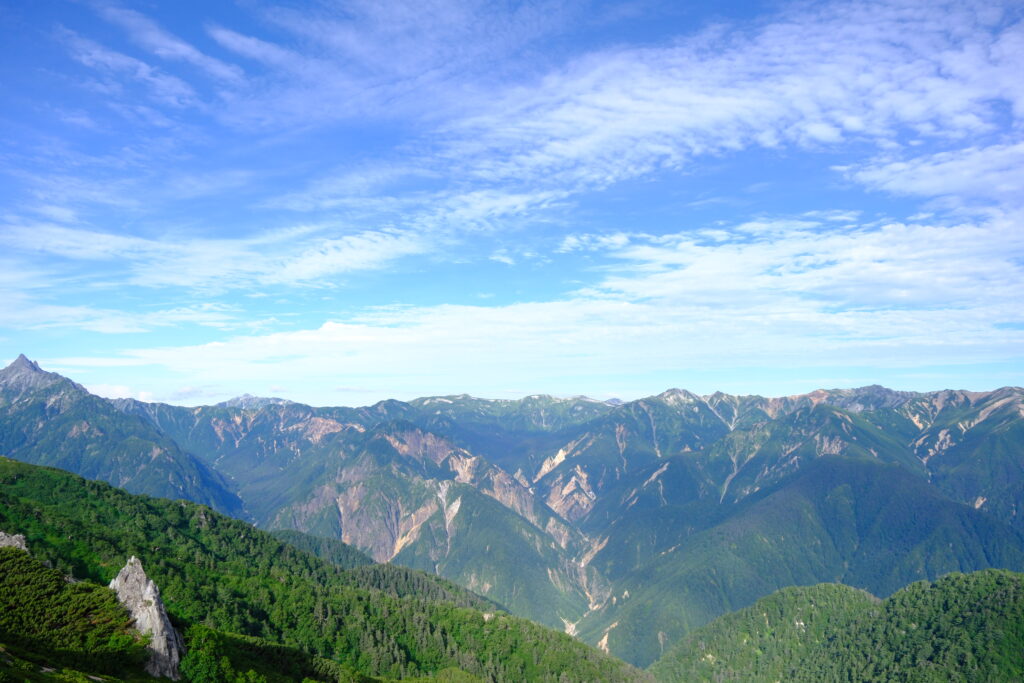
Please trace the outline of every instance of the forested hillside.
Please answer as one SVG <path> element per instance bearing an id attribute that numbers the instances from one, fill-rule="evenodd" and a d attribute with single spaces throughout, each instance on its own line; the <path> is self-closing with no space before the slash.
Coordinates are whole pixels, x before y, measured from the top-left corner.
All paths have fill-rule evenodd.
<path id="1" fill-rule="evenodd" d="M 1024 675 L 1024 575 L 996 570 L 967 574 L 953 573 L 934 582 L 915 582 L 883 601 L 848 586 L 829 584 L 783 589 L 738 612 L 726 615 L 686 636 L 650 669 L 658 681 L 668 683 L 707 681 L 805 681 L 809 682 L 904 681 L 908 682 L 945 681 L 1020 681 Z"/>
<path id="2" fill-rule="evenodd" d="M 69 583 L 60 571 L 47 568 L 24 551 L 13 547 L 0 547 L 0 641 L 9 647 L 30 652 L 45 652 L 51 665 L 79 666 L 88 670 L 114 674 L 132 670 L 140 672 L 145 658 L 143 637 L 131 628 L 132 619 L 111 590 L 86 582 Z"/>
<path id="3" fill-rule="evenodd" d="M 375 567 L 346 570 L 285 544 L 269 534 L 195 504 L 134 496 L 100 482 L 91 482 L 60 471 L 23 464 L 0 458 L 0 529 L 25 535 L 34 557 L 48 562 L 62 572 L 106 584 L 131 554 L 139 557 L 160 589 L 170 614 L 193 639 L 212 638 L 197 626 L 253 637 L 325 658 L 367 675 L 396 678 L 423 675 L 454 667 L 491 681 L 556 680 L 564 673 L 572 680 L 636 680 L 637 671 L 568 637 L 506 614 L 493 604 L 438 578 L 399 568 Z"/>

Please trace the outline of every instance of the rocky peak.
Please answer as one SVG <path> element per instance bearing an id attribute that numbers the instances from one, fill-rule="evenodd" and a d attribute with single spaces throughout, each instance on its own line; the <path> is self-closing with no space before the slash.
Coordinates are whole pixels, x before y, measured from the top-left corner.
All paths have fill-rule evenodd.
<path id="1" fill-rule="evenodd" d="M 272 397 L 264 397 L 254 396 L 247 393 L 242 395 L 217 404 L 218 407 L 238 408 L 245 410 L 257 410 L 272 405 L 289 405 L 295 403 L 287 399 Z"/>
<path id="2" fill-rule="evenodd" d="M 0 547 L 15 547 L 28 552 L 25 536 L 20 534 L 8 534 L 0 530 Z"/>
<path id="3" fill-rule="evenodd" d="M 29 359 L 24 354 L 20 354 L 11 364 L 8 368 L 15 368 L 24 370 L 29 372 L 42 373 L 44 372 L 38 364 L 38 363 Z"/>
<path id="4" fill-rule="evenodd" d="M 184 648 L 181 636 L 172 626 L 155 583 L 147 577 L 139 559 L 133 556 L 110 584 L 110 588 L 116 592 L 119 600 L 128 610 L 135 622 L 135 628 L 144 635 L 152 635 L 147 648 L 151 653 L 145 668 L 147 672 L 156 677 L 166 677 L 177 681 L 180 677 L 179 664 Z"/>
<path id="5" fill-rule="evenodd" d="M 868 386 L 845 390 L 833 390 L 829 393 L 833 395 L 832 402 L 846 409 L 856 412 L 898 407 L 921 396 L 918 392 L 899 391 L 893 390 L 876 384 Z"/>
<path id="6" fill-rule="evenodd" d="M 692 404 L 700 401 L 699 397 L 686 390 L 676 388 L 672 388 L 654 397 L 668 405 L 673 406 Z"/>
<path id="7" fill-rule="evenodd" d="M 0 371 L 0 388 L 6 393 L 18 396 L 52 385 L 64 379 L 61 375 L 45 371 L 35 362 L 20 354 L 18 358 L 5 368 Z"/>

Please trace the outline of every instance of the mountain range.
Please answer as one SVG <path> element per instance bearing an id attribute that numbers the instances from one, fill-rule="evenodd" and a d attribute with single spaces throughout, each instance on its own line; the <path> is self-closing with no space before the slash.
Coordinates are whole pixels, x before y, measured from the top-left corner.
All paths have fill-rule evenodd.
<path id="1" fill-rule="evenodd" d="M 1024 569 L 1024 390 L 901 392 L 874 386 L 776 398 L 715 394 L 700 396 L 678 389 L 630 402 L 536 396 L 515 400 L 490 400 L 461 395 L 381 402 L 364 408 L 322 407 L 248 396 L 212 406 L 187 407 L 99 397 L 22 356 L 0 373 L 0 455 L 30 463 L 53 466 L 150 496 L 188 499 L 275 532 L 295 531 L 345 542 L 373 559 L 436 573 L 507 608 L 511 613 L 553 626 L 638 666 L 649 666 L 689 632 L 787 586 L 839 582 L 885 597 L 916 581 L 989 568 Z"/>

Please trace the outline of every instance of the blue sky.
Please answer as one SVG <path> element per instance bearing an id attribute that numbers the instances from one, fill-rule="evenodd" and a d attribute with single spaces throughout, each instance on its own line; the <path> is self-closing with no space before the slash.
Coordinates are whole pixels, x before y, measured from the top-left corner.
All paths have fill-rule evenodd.
<path id="1" fill-rule="evenodd" d="M 1024 17 L 1019 2 L 448 2 L 78 2 L 1 0 L 0 47 L 0 361 L 22 352 L 100 394 L 188 404 L 212 403 L 245 392 L 331 406 L 459 392 L 500 399 L 536 393 L 633 398 L 672 388 L 777 395 L 877 383 L 901 389 L 991 388 L 1024 384 Z"/>

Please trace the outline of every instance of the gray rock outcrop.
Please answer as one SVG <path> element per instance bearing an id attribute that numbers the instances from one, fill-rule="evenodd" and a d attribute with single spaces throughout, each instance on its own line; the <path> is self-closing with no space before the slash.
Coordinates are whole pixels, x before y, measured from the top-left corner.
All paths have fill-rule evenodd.
<path id="1" fill-rule="evenodd" d="M 58 374 L 44 371 L 36 362 L 32 361 L 22 354 L 8 366 L 0 370 L 0 389 L 6 398 L 13 401 L 33 392 L 50 386 L 61 381 L 68 381 Z"/>
<path id="2" fill-rule="evenodd" d="M 140 633 L 152 635 L 149 643 L 150 657 L 145 668 L 150 675 L 176 680 L 180 678 L 179 663 L 185 649 L 181 637 L 171 624 L 155 583 L 147 577 L 139 560 L 133 555 L 126 565 L 109 585 L 116 592 L 119 600 L 128 610 L 135 621 L 135 627 Z"/>
<path id="3" fill-rule="evenodd" d="M 15 547 L 28 552 L 25 536 L 21 534 L 15 534 L 13 535 L 0 531 L 0 547 Z"/>

